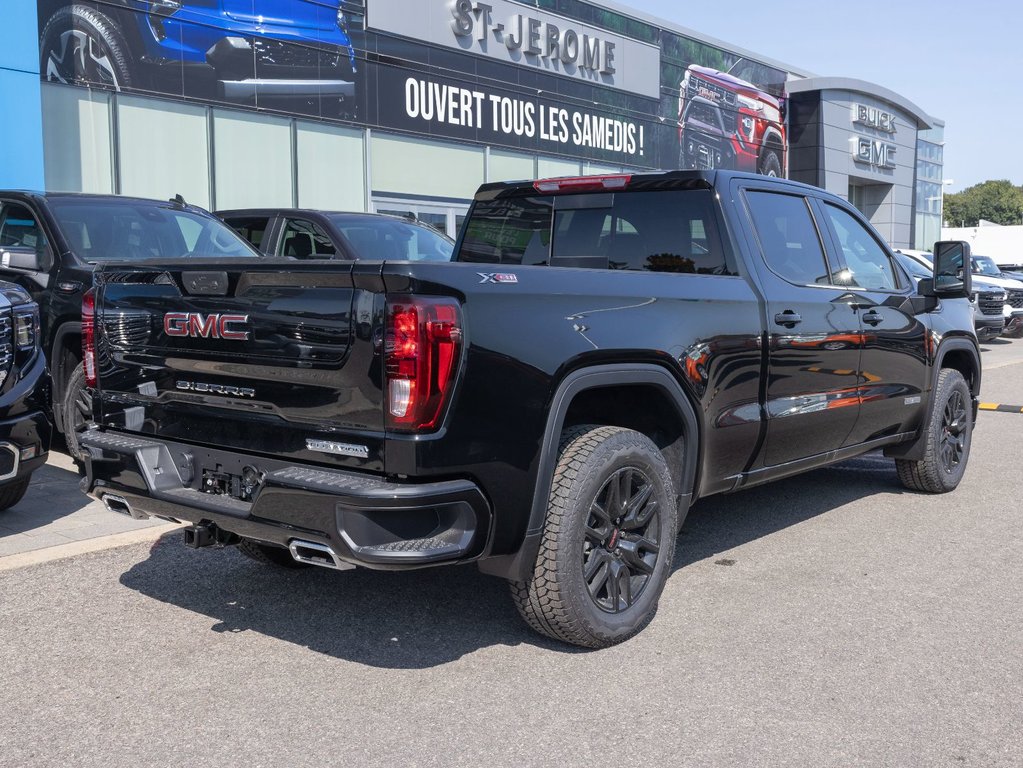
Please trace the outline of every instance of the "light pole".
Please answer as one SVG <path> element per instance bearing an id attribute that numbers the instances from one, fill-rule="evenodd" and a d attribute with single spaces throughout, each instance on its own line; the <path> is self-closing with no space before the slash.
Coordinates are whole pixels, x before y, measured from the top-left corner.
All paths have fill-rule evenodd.
<path id="1" fill-rule="evenodd" d="M 943 205 L 944 191 L 944 187 L 953 185 L 956 182 L 952 179 L 943 179 L 941 183 L 940 192 L 939 214 L 940 216 L 941 226 L 944 227 L 945 225 Z"/>

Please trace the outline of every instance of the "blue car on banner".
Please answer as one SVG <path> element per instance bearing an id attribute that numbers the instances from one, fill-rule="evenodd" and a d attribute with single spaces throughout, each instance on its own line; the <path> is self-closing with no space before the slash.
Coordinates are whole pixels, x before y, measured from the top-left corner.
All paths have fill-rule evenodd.
<path id="1" fill-rule="evenodd" d="M 255 106 L 354 117 L 357 111 L 357 60 L 343 3 L 338 0 L 109 0 L 101 3 L 39 0 L 41 74 L 45 80 L 110 88 L 148 91 Z"/>

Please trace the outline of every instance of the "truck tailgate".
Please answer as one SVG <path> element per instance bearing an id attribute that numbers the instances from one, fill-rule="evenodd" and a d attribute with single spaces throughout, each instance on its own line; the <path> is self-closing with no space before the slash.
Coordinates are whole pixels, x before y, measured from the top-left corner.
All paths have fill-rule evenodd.
<path id="1" fill-rule="evenodd" d="M 248 260 L 229 264 L 189 262 L 185 268 L 108 266 L 96 273 L 96 350 L 100 381 L 93 413 L 102 425 L 130 432 L 157 434 L 166 439 L 339 466 L 383 471 L 383 415 L 381 394 L 380 323 L 383 295 L 357 286 L 378 282 L 380 265 L 304 264 L 297 268 L 267 260 Z"/>

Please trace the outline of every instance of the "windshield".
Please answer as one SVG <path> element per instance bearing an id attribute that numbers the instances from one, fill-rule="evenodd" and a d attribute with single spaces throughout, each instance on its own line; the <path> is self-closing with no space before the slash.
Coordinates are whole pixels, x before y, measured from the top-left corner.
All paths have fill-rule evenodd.
<path id="1" fill-rule="evenodd" d="M 454 243 L 451 239 L 430 227 L 381 216 L 367 217 L 354 217 L 350 215 L 331 216 L 334 224 L 351 244 L 358 258 L 376 260 L 427 261 L 451 261 Z"/>
<path id="2" fill-rule="evenodd" d="M 260 255 L 221 220 L 170 203 L 112 198 L 108 199 L 86 198 L 56 198 L 51 200 L 51 207 L 62 231 L 76 255 L 90 263 L 113 260 L 138 260 L 154 258 L 204 257 L 251 257 Z"/>
<path id="3" fill-rule="evenodd" d="M 984 256 L 973 256 L 972 259 L 974 274 L 979 274 L 994 277 L 1001 277 L 1001 272 L 992 258 Z"/>
<path id="4" fill-rule="evenodd" d="M 932 277 L 932 273 L 928 270 L 920 263 L 914 259 L 897 251 L 895 255 L 900 265 L 912 276 L 916 278 L 925 278 Z"/>

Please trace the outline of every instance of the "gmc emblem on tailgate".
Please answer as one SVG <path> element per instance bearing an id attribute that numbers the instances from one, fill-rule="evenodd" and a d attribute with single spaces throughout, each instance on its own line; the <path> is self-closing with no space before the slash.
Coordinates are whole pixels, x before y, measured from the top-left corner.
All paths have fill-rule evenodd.
<path id="1" fill-rule="evenodd" d="M 237 326 L 249 323 L 249 316 L 236 314 L 215 314 L 205 315 L 198 313 L 169 313 L 164 316 L 164 331 L 167 336 L 176 337 L 206 338 L 245 341 L 249 340 L 251 333 L 247 330 L 240 330 Z"/>

